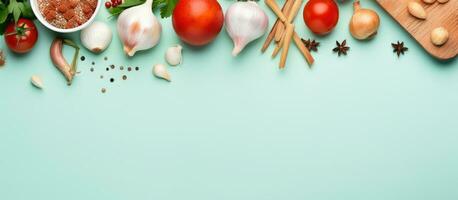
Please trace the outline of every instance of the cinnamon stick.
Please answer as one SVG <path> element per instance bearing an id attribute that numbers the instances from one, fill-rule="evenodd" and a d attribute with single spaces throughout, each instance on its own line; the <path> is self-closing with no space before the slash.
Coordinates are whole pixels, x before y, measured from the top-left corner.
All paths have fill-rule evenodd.
<path id="1" fill-rule="evenodd" d="M 280 69 L 283 69 L 285 66 L 288 53 L 291 42 L 292 37 L 293 35 L 294 29 L 294 25 L 289 23 L 286 26 L 286 31 L 284 36 L 283 49 L 280 60 L 280 64 L 279 65 Z"/>
<path id="2" fill-rule="evenodd" d="M 309 64 L 309 68 L 314 62 L 314 59 L 309 51 L 301 40 L 299 36 L 295 31 L 293 34 L 293 39 L 296 45 L 302 54 L 305 58 L 307 62 Z"/>
<path id="3" fill-rule="evenodd" d="M 274 1 L 276 0 L 265 0 L 265 3 L 271 8 L 273 12 L 277 15 L 281 22 L 285 22 L 287 19 L 287 18 L 283 13 L 278 6 L 278 4 Z"/>
<path id="4" fill-rule="evenodd" d="M 284 24 L 277 18 L 277 19 L 269 33 L 261 49 L 262 52 L 265 52 L 268 47 L 271 43 L 275 36 L 277 29 L 278 25 L 279 26 Z M 292 5 L 293 1 L 294 0 L 286 0 L 286 1 L 282 8 L 282 12 L 285 12 L 286 10 L 287 5 Z"/>
<path id="5" fill-rule="evenodd" d="M 303 2 L 303 0 L 295 0 L 290 12 L 289 14 L 288 12 L 287 21 L 288 19 L 287 23 L 292 23 L 294 19 L 297 15 L 300 8 Z M 278 43 L 277 44 L 272 55 L 272 57 L 275 57 L 281 49 L 283 47 L 283 43 L 281 40 L 284 40 L 282 39 L 279 40 L 281 41 Z M 282 30 L 277 30 L 280 31 Z"/>
<path id="6" fill-rule="evenodd" d="M 282 23 L 280 23 L 277 28 L 275 32 L 275 35 L 274 40 L 277 42 L 279 42 L 283 36 L 284 31 L 285 29 L 285 25 Z M 289 12 L 290 13 L 294 3 L 294 0 L 288 1 L 285 4 L 285 8 L 283 12 L 285 16 L 289 16 Z"/>

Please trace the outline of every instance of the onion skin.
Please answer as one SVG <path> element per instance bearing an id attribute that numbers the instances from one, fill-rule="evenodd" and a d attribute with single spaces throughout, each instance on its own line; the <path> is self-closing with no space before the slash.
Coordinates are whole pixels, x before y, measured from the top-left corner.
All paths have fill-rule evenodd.
<path id="1" fill-rule="evenodd" d="M 351 35 L 355 38 L 359 40 L 364 40 L 372 38 L 377 32 L 380 25 L 380 18 L 376 12 L 372 10 L 368 9 L 364 9 L 360 7 L 360 2 L 361 1 L 357 0 L 354 3 L 354 13 L 351 19 L 350 24 L 349 26 Z"/>

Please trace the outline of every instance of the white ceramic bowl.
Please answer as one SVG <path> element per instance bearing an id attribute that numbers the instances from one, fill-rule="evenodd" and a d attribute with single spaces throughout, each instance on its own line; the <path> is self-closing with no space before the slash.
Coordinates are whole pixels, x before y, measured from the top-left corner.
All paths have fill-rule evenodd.
<path id="1" fill-rule="evenodd" d="M 38 20 L 47 28 L 56 32 L 63 33 L 70 33 L 78 31 L 83 29 L 93 22 L 100 8 L 101 8 L 102 0 L 97 0 L 97 6 L 91 18 L 84 23 L 77 27 L 69 29 L 63 29 L 56 27 L 52 25 L 48 22 L 46 20 L 41 13 L 38 6 L 37 0 L 30 0 L 30 4 L 33 11 L 33 12 Z"/>

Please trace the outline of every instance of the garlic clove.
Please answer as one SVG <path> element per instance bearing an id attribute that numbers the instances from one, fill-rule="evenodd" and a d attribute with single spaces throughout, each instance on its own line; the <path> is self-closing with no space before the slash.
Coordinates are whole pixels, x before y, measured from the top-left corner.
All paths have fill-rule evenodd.
<path id="1" fill-rule="evenodd" d="M 105 23 L 101 21 L 95 21 L 90 25 L 86 28 L 81 31 L 80 35 L 80 39 L 84 47 L 85 47 L 89 50 L 95 53 L 99 53 L 103 51 L 108 47 L 112 40 L 112 32 L 109 26 Z"/>
<path id="2" fill-rule="evenodd" d="M 440 46 L 444 44 L 448 41 L 449 37 L 449 34 L 447 30 L 443 27 L 437 27 L 439 28 L 435 28 L 431 33 L 431 40 L 434 45 Z"/>
<path id="3" fill-rule="evenodd" d="M 427 18 L 427 14 L 424 8 L 419 3 L 414 1 L 410 1 L 408 4 L 408 10 L 411 15 L 419 19 L 425 19 Z"/>
<path id="4" fill-rule="evenodd" d="M 31 81 L 32 85 L 39 89 L 42 89 L 43 87 L 43 82 L 41 78 L 37 75 L 32 75 L 31 77 Z"/>
<path id="5" fill-rule="evenodd" d="M 167 70 L 165 65 L 161 64 L 157 64 L 153 66 L 153 75 L 159 78 L 166 80 L 170 82 L 171 80 L 171 78 L 169 72 Z"/>
<path id="6" fill-rule="evenodd" d="M 180 45 L 174 45 L 176 46 L 169 47 L 166 52 L 165 54 L 165 58 L 168 64 L 172 66 L 175 66 L 181 64 L 182 60 L 182 46 Z"/>

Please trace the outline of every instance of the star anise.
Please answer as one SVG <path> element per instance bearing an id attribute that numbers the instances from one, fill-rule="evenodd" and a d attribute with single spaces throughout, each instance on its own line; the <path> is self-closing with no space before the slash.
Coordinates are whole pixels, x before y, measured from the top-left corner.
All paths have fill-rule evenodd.
<path id="1" fill-rule="evenodd" d="M 401 42 L 397 41 L 397 43 L 393 43 L 391 44 L 393 48 L 393 53 L 394 51 L 397 55 L 398 57 L 402 54 L 403 56 L 405 52 L 408 51 L 408 48 L 404 46 L 404 42 Z"/>
<path id="2" fill-rule="evenodd" d="M 346 45 L 346 40 L 345 40 L 341 43 L 340 44 L 337 40 L 336 42 L 337 48 L 336 46 L 333 50 L 333 52 L 337 52 L 339 57 L 341 54 L 346 55 L 347 55 L 347 51 L 351 48 L 347 46 Z"/>
<path id="3" fill-rule="evenodd" d="M 306 40 L 302 38 L 303 39 L 301 39 L 304 44 L 309 51 L 313 51 L 317 52 L 318 49 L 317 48 L 320 44 L 320 43 L 315 41 L 315 40 L 308 39 Z"/>

